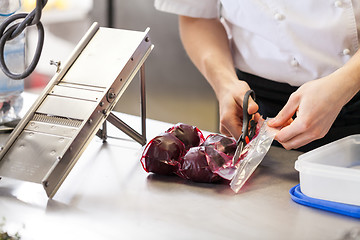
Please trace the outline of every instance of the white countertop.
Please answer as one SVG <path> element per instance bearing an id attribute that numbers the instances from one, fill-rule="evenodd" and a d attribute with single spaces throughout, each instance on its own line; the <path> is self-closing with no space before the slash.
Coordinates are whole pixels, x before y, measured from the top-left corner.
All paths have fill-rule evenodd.
<path id="1" fill-rule="evenodd" d="M 92 141 L 66 179 L 53 199 L 48 199 L 41 185 L 4 178 L 0 180 L 0 218 L 6 217 L 5 228 L 10 232 L 19 232 L 23 239 L 43 240 L 72 239 L 232 239 L 341 239 L 345 232 L 354 227 L 359 227 L 360 223 L 357 219 L 299 205 L 291 200 L 289 192 L 290 188 L 299 183 L 298 173 L 294 168 L 294 163 L 300 153 L 272 147 L 259 167 L 241 191 L 237 194 L 233 193 L 229 186 L 224 184 L 203 184 L 190 182 L 175 176 L 160 176 L 146 173 L 139 162 L 143 147 L 108 124 L 108 134 L 117 138 L 110 137 L 105 144 L 96 136 Z M 148 140 L 169 128 L 172 124 L 147 119 L 147 134 Z M 139 117 L 119 113 L 120 118 L 137 130 L 140 121 Z"/>

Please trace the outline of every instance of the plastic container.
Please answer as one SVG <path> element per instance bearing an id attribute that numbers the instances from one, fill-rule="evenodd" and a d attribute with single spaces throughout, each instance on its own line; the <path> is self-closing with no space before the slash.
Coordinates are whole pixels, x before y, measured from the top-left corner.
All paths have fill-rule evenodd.
<path id="1" fill-rule="evenodd" d="M 23 104 L 23 99 L 21 95 L 24 89 L 24 80 L 15 80 L 8 78 L 0 69 L 0 124 L 11 122 L 20 118 L 18 115 L 22 108 Z M 25 34 L 23 33 L 19 35 L 19 36 L 12 40 L 7 42 L 4 49 L 4 55 L 5 61 L 8 67 L 12 72 L 17 73 L 22 73 L 25 69 Z M 20 9 L 21 1 L 17 0 L 0 0 L 0 24 L 9 16 L 13 14 Z"/>
<path id="2" fill-rule="evenodd" d="M 300 185 L 302 193 L 309 197 L 348 204 L 360 206 L 360 134 L 359 134 L 346 137 L 323 146 L 301 155 L 300 155 L 295 163 L 295 169 L 299 171 L 300 175 Z"/>

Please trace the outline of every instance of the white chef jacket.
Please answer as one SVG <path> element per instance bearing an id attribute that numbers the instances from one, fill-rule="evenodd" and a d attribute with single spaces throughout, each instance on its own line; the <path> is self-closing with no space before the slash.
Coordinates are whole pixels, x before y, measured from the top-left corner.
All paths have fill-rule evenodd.
<path id="1" fill-rule="evenodd" d="M 345 64 L 359 48 L 360 36 L 360 0 L 301 0 L 297 1 L 279 0 L 155 0 L 155 7 L 160 10 L 186 16 L 201 18 L 217 18 L 221 15 L 224 20 L 230 38 L 235 66 L 241 70 L 258 76 L 280 82 L 284 82 L 294 86 L 299 86 L 308 81 L 328 75 Z"/>

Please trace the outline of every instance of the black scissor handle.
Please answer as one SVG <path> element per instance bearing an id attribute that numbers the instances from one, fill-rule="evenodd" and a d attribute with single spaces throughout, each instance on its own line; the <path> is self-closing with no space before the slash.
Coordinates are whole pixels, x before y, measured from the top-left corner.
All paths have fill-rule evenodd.
<path id="1" fill-rule="evenodd" d="M 248 130 L 249 132 L 249 122 L 253 116 L 248 113 L 248 106 L 250 95 L 255 102 L 256 98 L 255 93 L 253 90 L 249 90 L 245 93 L 243 101 L 243 118 L 242 135 L 242 140 L 245 140 L 245 137 L 249 135 Z"/>

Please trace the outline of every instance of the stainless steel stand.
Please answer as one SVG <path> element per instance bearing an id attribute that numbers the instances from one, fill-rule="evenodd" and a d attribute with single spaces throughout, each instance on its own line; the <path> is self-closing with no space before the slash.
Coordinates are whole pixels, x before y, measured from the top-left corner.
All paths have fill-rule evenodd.
<path id="1" fill-rule="evenodd" d="M 113 125 L 122 131 L 136 141 L 142 145 L 146 145 L 146 106 L 145 83 L 145 68 L 144 64 L 143 64 L 140 69 L 140 73 L 141 101 L 141 110 L 140 114 L 141 120 L 141 134 L 140 134 L 131 127 L 116 116 L 112 113 L 109 114 L 106 120 L 103 124 L 102 129 L 99 129 L 96 135 L 100 138 L 105 142 L 106 142 L 107 138 L 107 122 L 111 123 Z"/>
<path id="2" fill-rule="evenodd" d="M 62 68 L 60 67 L 41 95 L 10 135 L 9 139 L 0 153 L 0 176 L 8 177 L 42 184 L 48 196 L 53 197 L 93 137 L 97 135 L 105 141 L 107 137 L 106 120 L 143 145 L 146 143 L 146 134 L 145 75 L 144 63 L 152 50 L 153 46 L 148 35 L 149 28 L 143 32 L 106 28 L 101 28 L 95 22 L 75 49 L 69 59 Z M 116 104 L 138 71 L 140 71 L 141 89 L 141 113 L 142 135 L 137 132 L 124 122 L 111 113 Z"/>

